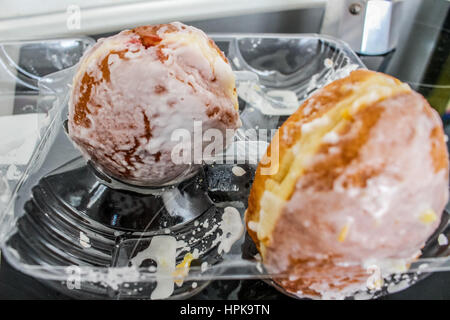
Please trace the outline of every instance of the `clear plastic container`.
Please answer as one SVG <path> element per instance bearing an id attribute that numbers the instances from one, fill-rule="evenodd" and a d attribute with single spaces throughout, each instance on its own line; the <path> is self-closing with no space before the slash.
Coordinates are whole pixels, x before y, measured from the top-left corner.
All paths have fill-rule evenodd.
<path id="1" fill-rule="evenodd" d="M 85 49 L 94 42 L 87 38 L 8 43 L 1 44 L 0 97 L 17 105 L 32 106 L 20 110 L 32 117 L 29 121 L 35 124 L 33 142 L 20 158 L 15 154 L 32 136 L 10 144 L 11 154 L 0 166 L 0 241 L 4 258 L 17 269 L 43 281 L 68 295 L 86 298 L 185 298 L 193 296 L 215 279 L 264 279 L 278 288 L 271 279 L 287 275 L 269 273 L 260 262 L 254 245 L 245 232 L 243 216 L 257 163 L 270 141 L 271 135 L 310 93 L 364 65 L 343 42 L 326 37 L 314 35 L 211 35 L 228 57 L 236 74 L 242 126 L 235 135 L 235 141 L 226 152 L 226 158 L 232 160 L 233 164 L 206 163 L 180 183 L 158 188 L 134 186 L 106 176 L 84 160 L 68 138 L 65 131 L 68 95 L 76 64 Z M 441 232 L 450 237 L 449 214 L 444 213 L 440 228 L 429 240 L 420 259 L 407 271 L 388 277 L 382 290 L 355 292 L 355 298 L 370 298 L 399 290 L 412 284 L 429 272 L 449 269 L 449 245 L 439 245 L 437 238 Z M 247 129 L 268 129 L 265 137 L 249 134 Z M 183 268 L 182 262 L 192 261 L 189 268 Z"/>

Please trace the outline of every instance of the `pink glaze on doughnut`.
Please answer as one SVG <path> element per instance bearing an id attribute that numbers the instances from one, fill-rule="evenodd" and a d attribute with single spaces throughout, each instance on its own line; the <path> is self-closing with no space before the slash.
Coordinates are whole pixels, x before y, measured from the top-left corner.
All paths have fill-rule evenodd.
<path id="1" fill-rule="evenodd" d="M 69 105 L 69 135 L 86 157 L 93 160 L 103 171 L 117 178 L 140 183 L 157 184 L 171 179 L 186 170 L 187 165 L 173 163 L 171 157 L 172 148 L 180 142 L 171 140 L 172 135 L 176 129 L 185 129 L 192 134 L 194 121 L 201 121 L 203 131 L 212 128 L 220 130 L 225 135 L 225 129 L 237 129 L 240 125 L 234 75 L 227 60 L 215 44 L 201 30 L 179 23 L 139 27 L 98 41 L 85 55 L 81 61 L 73 82 L 73 88 Z"/>

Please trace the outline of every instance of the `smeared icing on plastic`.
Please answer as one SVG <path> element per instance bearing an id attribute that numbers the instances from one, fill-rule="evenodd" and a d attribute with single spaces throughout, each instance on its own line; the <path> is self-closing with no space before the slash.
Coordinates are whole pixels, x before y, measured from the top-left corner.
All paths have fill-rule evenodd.
<path id="1" fill-rule="evenodd" d="M 154 236 L 148 248 L 140 252 L 134 257 L 131 260 L 132 265 L 139 267 L 144 260 L 151 259 L 155 261 L 157 265 L 156 274 L 164 276 L 157 279 L 157 285 L 151 295 L 151 299 L 163 299 L 168 297 L 173 293 L 174 287 L 174 280 L 170 277 L 174 274 L 176 266 L 176 254 L 177 242 L 175 238 L 171 236 Z"/>
<path id="2" fill-rule="evenodd" d="M 244 227 L 242 221 L 239 211 L 233 207 L 225 207 L 224 213 L 222 217 L 222 221 L 220 227 L 222 231 L 222 235 L 220 241 L 218 249 L 219 254 L 223 252 L 228 253 L 233 245 L 242 235 L 244 231 Z"/>

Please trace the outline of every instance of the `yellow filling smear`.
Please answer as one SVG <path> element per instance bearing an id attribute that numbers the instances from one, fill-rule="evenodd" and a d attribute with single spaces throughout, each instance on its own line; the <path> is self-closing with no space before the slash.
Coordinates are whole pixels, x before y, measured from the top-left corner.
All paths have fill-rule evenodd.
<path id="1" fill-rule="evenodd" d="M 262 243 L 267 245 L 276 221 L 287 200 L 289 199 L 297 181 L 303 174 L 307 166 L 309 161 L 323 143 L 322 140 L 325 135 L 332 130 L 343 126 L 352 119 L 352 115 L 356 113 L 367 106 L 403 92 L 410 92 L 411 90 L 408 85 L 401 82 L 385 76 L 376 74 L 371 76 L 361 83 L 357 83 L 352 86 L 353 92 L 344 99 L 340 101 L 322 117 L 327 117 L 327 121 L 323 121 L 319 124 L 310 130 L 302 131 L 300 138 L 283 156 L 280 160 L 280 164 L 278 172 L 265 180 L 265 190 L 260 203 L 261 209 L 259 222 L 258 237 Z M 345 239 L 346 233 L 342 234 L 342 241 Z"/>
<path id="2" fill-rule="evenodd" d="M 432 223 L 437 220 L 437 216 L 433 209 L 428 209 L 424 211 L 423 211 L 420 216 L 419 218 L 422 223 L 427 225 Z"/>
<path id="3" fill-rule="evenodd" d="M 176 266 L 176 269 L 173 273 L 173 275 L 176 280 L 174 282 L 180 287 L 183 283 L 183 278 L 187 276 L 189 272 L 189 270 L 191 263 L 194 259 L 194 256 L 190 253 L 186 253 L 182 262 Z"/>
<path id="4" fill-rule="evenodd" d="M 344 242 L 347 237 L 350 225 L 348 224 L 346 224 L 341 230 L 338 237 L 338 241 L 342 243 L 343 242 Z"/>

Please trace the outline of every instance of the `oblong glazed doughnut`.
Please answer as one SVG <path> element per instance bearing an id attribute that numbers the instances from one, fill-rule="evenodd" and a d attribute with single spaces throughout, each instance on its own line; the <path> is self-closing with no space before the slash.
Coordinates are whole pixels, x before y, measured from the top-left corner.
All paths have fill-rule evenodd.
<path id="1" fill-rule="evenodd" d="M 303 296 L 330 298 L 343 297 L 368 286 L 368 279 L 375 267 L 383 272 L 402 271 L 418 256 L 426 240 L 438 226 L 442 212 L 448 200 L 448 156 L 441 119 L 423 97 L 398 80 L 387 75 L 365 70 L 357 70 L 345 78 L 335 81 L 315 93 L 280 127 L 257 170 L 251 191 L 245 218 L 248 231 L 261 253 L 265 265 L 274 272 L 288 273 L 291 277 L 275 280 L 289 292 Z"/>

